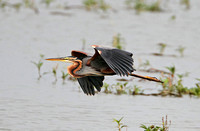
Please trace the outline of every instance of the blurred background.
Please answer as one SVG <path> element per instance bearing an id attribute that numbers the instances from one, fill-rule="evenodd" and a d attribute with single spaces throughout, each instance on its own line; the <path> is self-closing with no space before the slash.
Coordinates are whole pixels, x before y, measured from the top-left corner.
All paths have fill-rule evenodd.
<path id="1" fill-rule="evenodd" d="M 196 131 L 200 130 L 200 107 L 199 103 L 200 89 L 200 63 L 199 59 L 200 53 L 200 15 L 199 11 L 200 1 L 196 0 L 114 0 L 116 1 L 105 0 L 0 0 L 0 70 L 1 74 L 0 79 L 0 130 L 11 131 L 31 130 L 66 131 L 103 131 L 130 130 L 139 131 L 153 129 L 157 126 L 161 129 L 176 131 Z M 43 59 L 51 57 L 69 56 L 72 50 L 78 50 L 87 52 L 93 55 L 94 51 L 91 45 L 95 44 L 114 47 L 128 51 L 133 53 L 134 65 L 137 74 L 153 76 L 163 80 L 165 84 L 160 84 L 129 77 L 122 78 L 118 76 L 106 77 L 102 91 L 94 96 L 88 96 L 83 93 L 79 86 L 78 82 L 67 74 L 67 66 L 70 64 L 46 61 Z"/>

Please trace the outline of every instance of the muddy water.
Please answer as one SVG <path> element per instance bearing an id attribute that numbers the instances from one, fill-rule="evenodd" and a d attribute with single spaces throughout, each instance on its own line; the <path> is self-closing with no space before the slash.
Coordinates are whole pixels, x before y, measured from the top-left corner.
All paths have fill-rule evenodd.
<path id="1" fill-rule="evenodd" d="M 179 5 L 179 1 L 171 1 L 165 5 L 162 5 L 166 11 L 161 13 L 150 13 L 146 12 L 136 15 L 134 11 L 126 10 L 123 1 L 118 1 L 114 3 L 110 3 L 117 12 L 109 11 L 107 13 L 97 12 L 90 12 L 80 9 L 64 10 L 56 7 L 60 3 L 56 2 L 47 9 L 44 5 L 37 3 L 40 14 L 35 14 L 31 9 L 23 8 L 17 13 L 14 9 L 8 8 L 0 11 L 0 57 L 1 61 L 0 68 L 1 72 L 0 81 L 0 130 L 81 130 L 86 131 L 91 130 L 95 131 L 104 130 L 116 130 L 116 123 L 113 123 L 113 118 L 119 119 L 123 116 L 123 123 L 128 125 L 128 130 L 143 130 L 138 127 L 142 124 L 150 125 L 153 124 L 159 125 L 163 116 L 168 115 L 168 120 L 172 121 L 170 129 L 174 131 L 184 130 L 196 131 L 200 130 L 200 110 L 199 99 L 186 97 L 180 98 L 169 98 L 120 95 L 121 96 L 100 94 L 90 97 L 85 95 L 80 91 L 76 82 L 66 81 L 65 85 L 62 84 L 61 75 L 61 70 L 66 70 L 65 64 L 59 62 L 58 75 L 58 82 L 52 85 L 54 78 L 52 74 L 47 74 L 39 81 L 37 81 L 37 69 L 30 61 L 39 61 L 39 54 L 43 54 L 47 57 L 64 56 L 69 54 L 72 49 L 82 50 L 82 39 L 86 40 L 86 51 L 93 53 L 92 44 L 111 45 L 113 35 L 120 33 L 126 42 L 125 49 L 134 53 L 135 65 L 137 67 L 140 60 L 144 60 L 148 59 L 153 67 L 163 69 L 167 66 L 176 65 L 178 73 L 190 72 L 189 77 L 184 79 L 184 84 L 190 87 L 194 86 L 195 78 L 199 78 L 200 74 L 200 64 L 199 60 L 200 40 L 200 27 L 199 1 L 191 0 L 191 9 L 187 11 Z M 156 44 L 160 42 L 168 44 L 165 53 L 167 55 L 174 54 L 179 55 L 176 50 L 180 45 L 186 47 L 183 57 L 157 57 L 148 54 L 159 51 Z M 146 89 L 145 92 L 156 92 L 161 86 L 151 82 L 140 82 L 136 79 L 128 83 L 132 85 L 136 84 Z M 56 64 L 52 62 L 44 62 L 41 72 L 49 72 Z M 105 82 L 111 84 L 116 82 L 116 77 L 107 77 Z M 54 11 L 58 11 L 70 14 L 71 15 L 50 15 Z M 80 5 L 82 1 L 68 2 L 69 5 Z M 170 19 L 172 15 L 176 16 L 175 20 Z M 151 75 L 159 77 L 159 74 L 149 74 Z M 136 72 L 142 74 L 146 74 L 143 72 Z"/>

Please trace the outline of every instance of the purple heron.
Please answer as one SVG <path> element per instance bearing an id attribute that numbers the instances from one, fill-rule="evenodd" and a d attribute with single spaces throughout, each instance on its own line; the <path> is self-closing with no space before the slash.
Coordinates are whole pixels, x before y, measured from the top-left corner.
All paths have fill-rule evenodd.
<path id="1" fill-rule="evenodd" d="M 70 65 L 67 69 L 69 74 L 73 77 L 77 78 L 78 82 L 79 82 L 80 86 L 85 94 L 94 95 L 95 93 L 94 87 L 100 92 L 103 85 L 104 76 L 109 75 L 132 76 L 148 80 L 162 83 L 163 82 L 154 77 L 144 76 L 139 75 L 131 73 L 135 71 L 133 67 L 133 62 L 132 53 L 122 50 L 114 48 L 108 48 L 96 45 L 91 46 L 95 49 L 95 53 L 93 56 L 89 56 L 87 53 L 73 50 L 71 53 L 72 56 L 63 57 L 57 58 L 49 58 L 45 60 L 56 61 L 69 62 L 74 64 Z"/>

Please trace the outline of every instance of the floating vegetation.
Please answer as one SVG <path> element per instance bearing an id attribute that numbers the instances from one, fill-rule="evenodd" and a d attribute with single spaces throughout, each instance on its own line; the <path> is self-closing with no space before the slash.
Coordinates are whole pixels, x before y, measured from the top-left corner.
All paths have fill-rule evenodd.
<path id="1" fill-rule="evenodd" d="M 63 83 L 65 83 L 66 77 L 70 74 L 63 72 L 65 71 L 61 71 L 62 73 L 62 77 L 61 78 L 63 79 Z"/>
<path id="2" fill-rule="evenodd" d="M 6 1 L 0 1 L 0 6 L 3 10 L 6 6 L 9 7 L 13 8 L 17 11 L 19 11 L 19 10 L 22 5 L 21 3 L 16 3 L 12 4 L 7 2 L 8 1 L 4 2 Z"/>
<path id="3" fill-rule="evenodd" d="M 55 80 L 55 84 L 57 81 L 57 73 L 58 65 L 57 63 L 55 67 L 53 67 L 52 72 L 54 76 Z"/>
<path id="4" fill-rule="evenodd" d="M 112 87 L 112 88 L 116 89 L 116 94 L 118 95 L 123 94 L 127 94 L 127 91 L 125 91 L 129 88 L 127 86 L 128 82 L 123 83 L 119 83 L 119 81 L 117 84 L 113 84 Z"/>
<path id="5" fill-rule="evenodd" d="M 175 14 L 174 16 L 173 14 L 171 17 L 171 20 L 175 20 L 176 18 Z"/>
<path id="6" fill-rule="evenodd" d="M 129 94 L 134 95 L 139 95 L 143 94 L 143 91 L 145 91 L 140 89 L 142 88 L 136 85 L 134 85 L 134 89 L 133 92 L 130 88 L 129 90 Z"/>
<path id="7" fill-rule="evenodd" d="M 106 88 L 104 89 L 104 93 L 109 94 L 113 93 L 112 92 L 112 89 L 110 85 L 104 82 L 104 84 L 102 88 Z"/>
<path id="8" fill-rule="evenodd" d="M 38 9 L 35 7 L 34 1 L 30 0 L 24 0 L 20 3 L 21 2 L 14 3 L 10 3 L 7 1 L 0 0 L 0 6 L 3 10 L 6 6 L 7 7 L 13 8 L 17 11 L 19 11 L 21 7 L 24 7 L 29 8 L 33 10 L 34 10 L 35 13 L 39 13 Z"/>
<path id="9" fill-rule="evenodd" d="M 65 83 L 66 78 L 69 80 L 74 81 L 78 80 L 77 79 L 71 76 L 67 73 L 66 74 L 63 70 L 62 72 L 61 70 L 62 74 L 61 78 L 63 79 L 63 83 Z"/>
<path id="10" fill-rule="evenodd" d="M 143 131 L 169 131 L 169 126 L 171 125 L 171 121 L 168 122 L 167 118 L 167 114 L 165 119 L 163 116 L 162 119 L 162 127 L 160 126 L 150 125 L 152 126 L 147 126 L 143 124 L 141 126 L 139 126 L 145 130 Z"/>
<path id="11" fill-rule="evenodd" d="M 43 54 L 40 54 L 40 60 L 38 62 L 30 61 L 37 67 L 38 73 L 38 79 L 39 81 L 42 76 L 41 73 L 41 68 L 43 64 L 44 56 Z"/>
<path id="12" fill-rule="evenodd" d="M 34 10 L 34 11 L 37 15 L 39 12 L 38 8 L 36 7 L 34 1 L 30 0 L 23 0 L 23 4 L 24 4 L 26 8 L 30 8 L 30 9 Z"/>
<path id="13" fill-rule="evenodd" d="M 161 92 L 162 95 L 164 96 L 171 95 L 178 96 L 178 97 L 181 95 L 177 95 L 175 92 L 175 88 L 176 89 L 174 84 L 173 83 L 174 79 L 174 75 L 176 70 L 175 66 L 170 66 L 172 67 L 166 67 L 170 73 L 169 75 L 164 78 L 166 79 L 163 79 L 163 85 L 162 83 L 163 89 Z"/>
<path id="14" fill-rule="evenodd" d="M 123 94 L 136 95 L 146 95 L 142 92 L 145 91 L 140 89 L 142 88 L 136 85 L 133 86 L 133 88 L 130 86 L 128 86 L 128 82 L 122 82 L 124 83 L 117 82 L 119 83 L 110 85 L 106 83 L 105 82 L 102 88 L 104 88 L 104 93 L 109 94 L 114 94 L 119 95 Z"/>
<path id="15" fill-rule="evenodd" d="M 183 87 L 182 80 L 183 79 L 179 79 L 177 83 L 177 84 L 174 85 L 177 93 L 178 93 L 179 97 L 180 96 L 188 94 L 191 96 L 195 96 L 200 97 L 200 83 L 196 83 L 196 85 L 195 83 L 196 87 L 188 88 L 184 86 Z"/>
<path id="16" fill-rule="evenodd" d="M 187 95 L 200 97 L 200 84 L 199 82 L 195 84 L 195 87 L 190 87 L 192 88 L 187 87 L 182 84 L 183 79 L 181 78 L 186 77 L 187 77 L 189 73 L 187 72 L 183 74 L 177 74 L 178 80 L 176 81 L 174 80 L 175 76 L 175 67 L 174 66 L 166 68 L 170 71 L 171 75 L 170 75 L 164 79 L 163 80 L 164 82 L 162 86 L 163 86 L 163 90 L 161 91 L 161 95 L 164 96 L 169 96 L 167 95 L 171 96 L 182 97 L 183 95 Z"/>
<path id="17" fill-rule="evenodd" d="M 84 0 L 83 3 L 86 9 L 90 11 L 91 10 L 95 10 L 100 9 L 104 11 L 107 11 L 110 7 L 111 6 L 104 2 L 106 1 L 103 0 Z"/>
<path id="18" fill-rule="evenodd" d="M 164 52 L 167 45 L 168 44 L 162 43 L 157 44 L 159 45 L 160 53 L 162 56 Z"/>
<path id="19" fill-rule="evenodd" d="M 127 129 L 127 125 L 125 125 L 122 123 L 121 122 L 123 118 L 122 116 L 119 120 L 115 119 L 112 119 L 114 120 L 112 121 L 117 123 L 117 127 L 119 131 L 121 131 L 122 128 L 126 127 Z"/>
<path id="20" fill-rule="evenodd" d="M 159 51 L 159 53 L 153 53 L 153 55 L 159 56 L 163 56 L 164 52 L 166 48 L 167 44 L 163 43 L 159 43 L 158 45 Z"/>
<path id="21" fill-rule="evenodd" d="M 176 69 L 175 66 L 170 66 L 172 67 L 166 67 L 166 70 L 167 68 L 170 73 L 173 80 Z"/>
<path id="22" fill-rule="evenodd" d="M 150 61 L 149 60 L 145 60 L 146 61 L 142 63 L 140 62 L 138 67 L 139 71 L 142 67 L 144 70 L 147 69 L 150 65 Z"/>
<path id="23" fill-rule="evenodd" d="M 189 73 L 188 72 L 181 74 L 176 74 L 176 67 L 174 66 L 170 66 L 172 67 L 167 67 L 165 68 L 169 71 L 168 72 L 160 70 L 154 69 L 157 72 L 161 73 L 162 77 L 163 84 L 162 85 L 162 90 L 161 90 L 157 93 L 155 93 L 145 94 L 141 87 L 136 85 L 131 86 L 128 82 L 123 82 L 121 83 L 119 82 L 115 84 L 110 85 L 106 83 L 103 84 L 105 85 L 101 88 L 104 88 L 104 93 L 109 94 L 114 94 L 118 95 L 125 94 L 134 95 L 153 96 L 168 96 L 181 97 L 184 95 L 195 96 L 200 97 L 200 79 L 196 79 L 199 81 L 196 83 L 195 82 L 195 87 L 190 87 L 192 88 L 187 87 L 182 84 L 183 80 L 184 77 L 188 77 Z"/>
<path id="24" fill-rule="evenodd" d="M 6 7 L 5 6 L 7 5 L 7 2 L 0 0 L 0 6 L 2 9 Z"/>
<path id="25" fill-rule="evenodd" d="M 118 49 L 124 49 L 125 41 L 125 39 L 121 37 L 121 36 L 118 32 L 118 34 L 113 36 L 112 46 Z"/>
<path id="26" fill-rule="evenodd" d="M 99 8 L 104 11 L 107 11 L 110 7 L 110 5 L 106 4 L 104 0 L 100 0 L 99 3 Z"/>
<path id="27" fill-rule="evenodd" d="M 190 0 L 182 0 L 179 2 L 183 5 L 185 5 L 186 9 L 190 9 Z"/>
<path id="28" fill-rule="evenodd" d="M 129 87 L 127 86 L 128 82 L 124 82 L 122 83 L 118 82 L 118 83 L 110 85 L 106 83 L 105 82 L 102 88 L 104 88 L 104 93 L 109 94 L 115 94 L 119 95 L 124 94 L 128 94 L 129 92 Z"/>
<path id="29" fill-rule="evenodd" d="M 185 56 L 184 55 L 184 52 L 186 48 L 182 46 L 179 46 L 178 49 L 175 50 L 178 51 L 181 57 Z"/>
<path id="30" fill-rule="evenodd" d="M 97 7 L 97 1 L 95 0 L 84 0 L 83 3 L 84 4 L 86 9 L 89 10 L 91 10 L 91 8 Z"/>
<path id="31" fill-rule="evenodd" d="M 166 56 L 173 57 L 177 57 L 177 55 L 172 54 L 168 55 L 164 54 L 165 50 L 167 46 L 167 44 L 163 43 L 159 43 L 158 45 L 159 53 L 152 53 L 152 55 L 159 56 Z M 180 54 L 182 57 L 183 55 L 183 54 L 185 47 L 180 46 L 178 47 L 180 48 L 176 49 Z"/>
<path id="32" fill-rule="evenodd" d="M 145 11 L 158 12 L 162 11 L 161 7 L 160 6 L 160 0 L 154 1 L 156 2 L 149 3 L 148 4 L 146 0 L 126 0 L 125 2 L 127 6 L 128 9 L 134 9 L 138 12 L 136 13 L 140 13 L 141 11 Z"/>
<path id="33" fill-rule="evenodd" d="M 46 7 L 49 7 L 50 5 L 54 0 L 41 0 L 41 4 L 42 3 L 46 4 Z"/>
<path id="34" fill-rule="evenodd" d="M 30 8 L 34 7 L 34 5 L 33 1 L 29 0 L 23 0 L 23 2 L 26 8 Z"/>

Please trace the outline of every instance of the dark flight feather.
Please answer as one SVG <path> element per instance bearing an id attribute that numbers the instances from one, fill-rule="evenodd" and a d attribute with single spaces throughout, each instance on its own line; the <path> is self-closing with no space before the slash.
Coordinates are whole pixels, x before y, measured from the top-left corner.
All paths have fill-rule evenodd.
<path id="1" fill-rule="evenodd" d="M 100 56 L 101 56 L 103 60 L 104 59 L 108 66 L 117 74 L 121 76 L 127 76 L 136 69 L 133 68 L 133 60 L 132 56 L 133 54 L 129 52 L 117 49 L 112 49 L 101 47 L 95 47 L 96 53 L 98 52 Z"/>
<path id="2" fill-rule="evenodd" d="M 87 77 L 77 78 L 77 79 L 84 93 L 88 95 L 94 95 L 95 93 L 94 86 L 100 93 L 101 89 L 101 88 L 103 85 L 104 76 L 85 76 Z"/>

